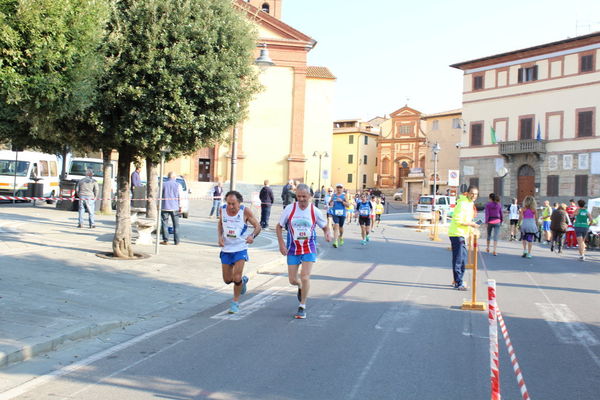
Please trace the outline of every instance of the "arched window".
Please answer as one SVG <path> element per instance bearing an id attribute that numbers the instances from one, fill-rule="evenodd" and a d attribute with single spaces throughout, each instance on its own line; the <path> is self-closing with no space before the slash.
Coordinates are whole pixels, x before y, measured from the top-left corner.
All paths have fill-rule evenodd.
<path id="1" fill-rule="evenodd" d="M 389 174 L 390 172 L 390 161 L 388 158 L 384 158 L 381 163 L 382 167 L 382 174 Z"/>
<path id="2" fill-rule="evenodd" d="M 262 7 L 261 5 L 261 10 L 266 13 L 269 13 L 270 11 L 270 5 L 267 3 L 263 3 Z"/>

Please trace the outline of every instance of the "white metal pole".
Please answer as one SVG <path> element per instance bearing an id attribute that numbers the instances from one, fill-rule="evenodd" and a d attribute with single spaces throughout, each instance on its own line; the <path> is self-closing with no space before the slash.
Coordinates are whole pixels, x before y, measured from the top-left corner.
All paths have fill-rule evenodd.
<path id="1" fill-rule="evenodd" d="M 230 191 L 235 190 L 236 186 L 236 176 L 237 154 L 237 149 L 238 129 L 236 124 L 233 129 L 233 133 L 231 153 L 230 187 Z"/>
<path id="2" fill-rule="evenodd" d="M 161 220 L 163 189 L 163 178 L 164 170 L 163 172 L 164 166 L 164 154 L 165 153 L 161 152 L 161 157 L 159 177 L 159 187 L 158 200 L 157 198 L 158 204 L 158 210 L 156 222 L 156 232 L 155 251 L 155 255 L 159 255 L 159 236 L 161 232 Z"/>

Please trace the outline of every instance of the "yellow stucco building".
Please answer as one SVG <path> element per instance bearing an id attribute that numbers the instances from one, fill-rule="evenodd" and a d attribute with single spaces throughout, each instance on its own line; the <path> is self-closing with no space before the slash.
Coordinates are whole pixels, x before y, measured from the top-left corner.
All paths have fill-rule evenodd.
<path id="1" fill-rule="evenodd" d="M 307 57 L 316 44 L 315 40 L 281 21 L 282 0 L 237 0 L 232 3 L 255 24 L 259 35 L 258 44 L 266 44 L 271 58 L 275 64 L 259 74 L 263 89 L 250 104 L 247 119 L 238 125 L 236 182 L 253 185 L 262 184 L 264 179 L 269 179 L 272 185 L 280 185 L 291 179 L 316 185 L 319 180 L 319 158 L 313 156 L 315 151 L 332 153 L 331 125 L 333 120 L 333 97 L 336 78 L 326 67 L 308 66 Z M 187 177 L 189 181 L 212 182 L 217 181 L 228 182 L 231 172 L 231 147 L 227 142 L 214 147 L 201 149 L 193 154 L 170 162 L 167 168 Z M 331 170 L 331 158 L 322 158 L 322 169 Z M 322 184 L 330 185 L 329 179 L 321 179 Z"/>
<path id="2" fill-rule="evenodd" d="M 375 187 L 376 182 L 377 160 L 377 140 L 379 136 L 379 123 L 382 119 L 376 118 L 367 122 L 363 122 L 357 119 L 341 120 L 334 121 L 333 132 L 332 184 L 342 184 L 353 193 L 362 189 Z"/>

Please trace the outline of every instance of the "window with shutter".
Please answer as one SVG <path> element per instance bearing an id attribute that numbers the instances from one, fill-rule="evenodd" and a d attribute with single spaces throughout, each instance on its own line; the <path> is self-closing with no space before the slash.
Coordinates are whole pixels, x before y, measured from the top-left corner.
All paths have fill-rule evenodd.
<path id="1" fill-rule="evenodd" d="M 483 76 L 481 75 L 477 76 L 474 76 L 473 79 L 473 90 L 479 90 L 483 89 Z"/>
<path id="2" fill-rule="evenodd" d="M 557 175 L 548 175 L 547 178 L 547 196 L 558 196 L 559 186 L 559 176 Z"/>
<path id="3" fill-rule="evenodd" d="M 520 121 L 520 134 L 519 136 L 521 140 L 533 139 L 533 118 L 522 118 Z"/>
<path id="4" fill-rule="evenodd" d="M 578 113 L 577 136 L 580 137 L 588 137 L 593 136 L 593 111 L 582 111 Z"/>
<path id="5" fill-rule="evenodd" d="M 525 82 L 534 81 L 538 80 L 538 67 L 539 66 L 535 65 L 534 66 L 525 68 L 520 68 L 518 71 L 518 82 L 520 83 Z"/>
<path id="6" fill-rule="evenodd" d="M 576 175 L 575 178 L 575 196 L 581 196 L 583 197 L 588 196 L 588 175 Z"/>
<path id="7" fill-rule="evenodd" d="M 470 145 L 473 146 L 478 146 L 482 145 L 482 139 L 483 124 L 481 123 L 475 123 L 471 125 L 471 140 Z"/>
<path id="8" fill-rule="evenodd" d="M 354 142 L 354 135 L 349 135 L 349 144 L 353 144 Z"/>
<path id="9" fill-rule="evenodd" d="M 588 54 L 590 55 L 585 55 L 581 56 L 580 61 L 580 72 L 589 72 L 594 70 L 594 58 L 593 54 Z"/>
<path id="10" fill-rule="evenodd" d="M 352 164 L 353 162 L 353 154 L 349 154 L 348 157 L 348 164 Z"/>
<path id="11" fill-rule="evenodd" d="M 363 164 L 366 165 L 367 165 L 368 156 L 366 155 L 364 155 L 363 158 Z"/>
<path id="12" fill-rule="evenodd" d="M 347 179 L 347 183 L 352 183 L 353 176 L 352 174 L 348 174 Z"/>

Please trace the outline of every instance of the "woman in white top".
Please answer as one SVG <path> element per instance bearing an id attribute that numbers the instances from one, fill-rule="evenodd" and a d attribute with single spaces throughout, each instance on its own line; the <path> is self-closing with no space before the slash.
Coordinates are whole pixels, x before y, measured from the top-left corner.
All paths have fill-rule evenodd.
<path id="1" fill-rule="evenodd" d="M 248 261 L 248 245 L 252 243 L 261 230 L 260 224 L 253 214 L 251 210 L 243 205 L 243 197 L 238 191 L 230 191 L 225 196 L 225 200 L 226 204 L 223 205 L 219 216 L 218 231 L 218 245 L 223 248 L 220 254 L 222 266 L 223 279 L 226 284 L 234 283 L 233 294 L 233 298 L 230 306 L 229 313 L 237 313 L 239 310 L 239 296 L 245 294 L 248 278 L 243 273 L 245 262 Z M 248 223 L 255 229 L 250 233 L 248 227 Z"/>

